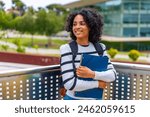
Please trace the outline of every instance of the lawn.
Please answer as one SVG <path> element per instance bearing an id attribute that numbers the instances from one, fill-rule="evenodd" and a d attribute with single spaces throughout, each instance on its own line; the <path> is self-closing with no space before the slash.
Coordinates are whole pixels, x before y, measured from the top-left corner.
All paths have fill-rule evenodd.
<path id="1" fill-rule="evenodd" d="M 0 40 L 5 41 L 13 43 L 19 43 L 17 42 L 21 43 L 22 46 L 30 47 L 33 47 L 34 45 L 38 45 L 39 48 L 46 48 L 59 49 L 59 47 L 63 44 L 67 43 L 67 41 L 66 40 L 54 39 L 48 39 L 50 40 L 46 39 L 36 39 L 36 38 L 32 40 L 33 39 L 29 38 L 10 38 L 6 39 L 2 39 Z M 32 42 L 33 40 L 33 46 L 32 46 Z"/>

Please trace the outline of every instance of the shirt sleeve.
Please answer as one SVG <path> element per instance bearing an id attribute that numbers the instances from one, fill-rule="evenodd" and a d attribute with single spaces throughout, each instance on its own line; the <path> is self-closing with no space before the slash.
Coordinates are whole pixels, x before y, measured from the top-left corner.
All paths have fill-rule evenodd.
<path id="1" fill-rule="evenodd" d="M 78 79 L 78 77 L 75 77 L 74 72 L 72 59 L 72 55 L 71 50 L 68 44 L 64 44 L 66 45 L 62 45 L 60 48 L 61 60 L 61 72 L 64 85 L 67 90 L 80 91 L 81 91 L 94 88 L 98 88 L 98 81 L 87 81 Z"/>
<path id="2" fill-rule="evenodd" d="M 113 65 L 110 60 L 109 58 L 107 70 L 105 71 L 100 72 L 96 71 L 95 72 L 95 78 L 93 79 L 97 80 L 101 80 L 107 82 L 113 82 L 115 80 L 117 75 L 116 74 L 116 70 L 115 70 Z M 103 56 L 108 56 L 107 52 L 105 50 Z M 104 44 L 103 46 L 106 48 Z"/>

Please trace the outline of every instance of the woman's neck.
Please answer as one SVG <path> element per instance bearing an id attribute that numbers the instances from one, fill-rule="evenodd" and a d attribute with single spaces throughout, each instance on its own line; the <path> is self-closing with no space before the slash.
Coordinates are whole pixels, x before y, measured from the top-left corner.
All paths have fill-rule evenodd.
<path id="1" fill-rule="evenodd" d="M 89 45 L 89 43 L 88 39 L 77 39 L 76 42 L 80 45 Z"/>

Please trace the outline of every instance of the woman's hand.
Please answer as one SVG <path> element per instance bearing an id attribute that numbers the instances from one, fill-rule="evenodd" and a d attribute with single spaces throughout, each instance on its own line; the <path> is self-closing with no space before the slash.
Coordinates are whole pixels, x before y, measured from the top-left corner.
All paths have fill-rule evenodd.
<path id="1" fill-rule="evenodd" d="M 99 80 L 98 83 L 98 87 L 100 88 L 104 88 L 102 89 L 106 88 L 107 84 L 106 82 L 102 81 Z"/>
<path id="2" fill-rule="evenodd" d="M 88 68 L 84 66 L 81 66 L 76 69 L 76 73 L 78 77 L 87 78 L 94 78 L 95 76 L 95 72 Z"/>

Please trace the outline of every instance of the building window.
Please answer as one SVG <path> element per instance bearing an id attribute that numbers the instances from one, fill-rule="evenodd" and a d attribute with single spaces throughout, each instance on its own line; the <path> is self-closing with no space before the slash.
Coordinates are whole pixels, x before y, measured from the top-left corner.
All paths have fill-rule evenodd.
<path id="1" fill-rule="evenodd" d="M 150 10 L 150 1 L 149 3 L 147 2 L 142 2 L 141 5 L 141 9 L 144 10 Z"/>
<path id="2" fill-rule="evenodd" d="M 138 14 L 124 14 L 123 19 L 123 23 L 138 23 Z"/>
<path id="3" fill-rule="evenodd" d="M 139 8 L 138 3 L 132 2 L 127 2 L 129 3 L 124 3 L 124 9 L 127 10 L 138 10 Z"/>
<path id="4" fill-rule="evenodd" d="M 123 28 L 123 35 L 127 37 L 136 37 L 138 34 L 138 29 L 136 28 Z"/>
<path id="5" fill-rule="evenodd" d="M 140 36 L 145 37 L 149 37 L 150 35 L 150 28 L 141 28 L 140 31 Z"/>
<path id="6" fill-rule="evenodd" d="M 141 14 L 140 19 L 140 23 L 150 23 L 150 14 Z"/>

